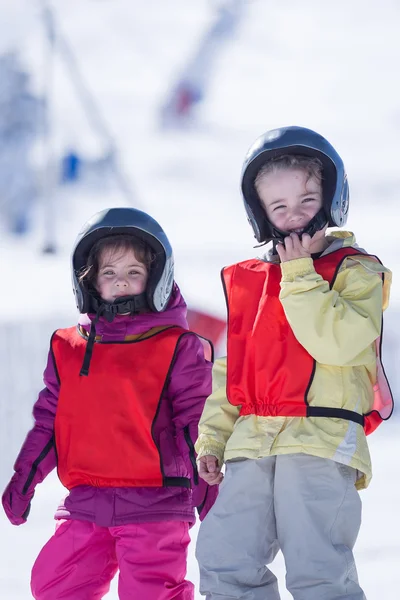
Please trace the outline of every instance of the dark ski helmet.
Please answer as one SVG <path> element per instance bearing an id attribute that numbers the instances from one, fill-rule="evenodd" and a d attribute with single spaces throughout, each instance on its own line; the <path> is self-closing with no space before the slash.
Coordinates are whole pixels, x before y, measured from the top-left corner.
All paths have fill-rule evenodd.
<path id="1" fill-rule="evenodd" d="M 246 212 L 258 243 L 264 243 L 274 240 L 282 240 L 286 233 L 276 228 L 268 221 L 255 187 L 255 180 L 259 171 L 269 160 L 283 155 L 294 154 L 319 159 L 322 164 L 323 207 L 310 222 L 305 232 L 312 235 L 326 225 L 342 227 L 346 223 L 349 205 L 349 190 L 343 161 L 329 142 L 319 134 L 309 129 L 296 126 L 291 126 L 269 131 L 258 138 L 248 151 L 243 165 L 241 185 Z"/>
<path id="2" fill-rule="evenodd" d="M 88 288 L 87 283 L 78 281 L 82 269 L 86 266 L 89 253 L 93 245 L 101 238 L 121 234 L 131 234 L 145 242 L 154 251 L 155 259 L 151 267 L 145 293 L 148 307 L 154 312 L 162 312 L 167 306 L 173 288 L 174 274 L 174 263 L 172 249 L 167 237 L 160 225 L 146 213 L 133 208 L 114 208 L 104 210 L 94 215 L 83 227 L 77 238 L 72 254 L 72 281 L 77 307 L 80 313 L 97 312 L 99 305 L 99 301 Z M 117 308 L 116 312 L 121 312 L 124 307 L 124 297 L 122 302 L 118 300 L 111 304 Z M 136 296 L 126 296 L 127 301 L 130 298 L 134 300 Z M 130 303 L 127 311 L 136 304 Z"/>

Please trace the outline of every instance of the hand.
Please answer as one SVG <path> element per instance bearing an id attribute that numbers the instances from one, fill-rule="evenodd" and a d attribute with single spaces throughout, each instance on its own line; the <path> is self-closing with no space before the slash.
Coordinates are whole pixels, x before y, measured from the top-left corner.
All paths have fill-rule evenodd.
<path id="1" fill-rule="evenodd" d="M 301 240 L 297 233 L 292 232 L 289 236 L 285 237 L 283 243 L 278 243 L 276 247 L 281 262 L 285 262 L 296 259 L 303 258 L 311 258 L 311 250 L 312 238 L 307 234 L 303 234 Z"/>
<path id="2" fill-rule="evenodd" d="M 221 468 L 218 463 L 218 459 L 212 455 L 207 455 L 201 457 L 198 462 L 199 464 L 199 476 L 203 479 L 210 485 L 215 485 L 220 484 L 223 479 L 223 475 L 220 471 Z"/>
<path id="3" fill-rule="evenodd" d="M 22 495 L 17 488 L 17 474 L 14 475 L 4 492 L 2 498 L 3 507 L 7 517 L 12 524 L 17 526 L 25 523 L 29 514 L 31 501 L 33 494 L 29 495 Z"/>

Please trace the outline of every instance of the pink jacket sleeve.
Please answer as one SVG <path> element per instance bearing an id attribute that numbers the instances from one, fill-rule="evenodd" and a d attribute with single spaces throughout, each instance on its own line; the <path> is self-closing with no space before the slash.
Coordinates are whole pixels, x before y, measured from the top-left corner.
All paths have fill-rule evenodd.
<path id="1" fill-rule="evenodd" d="M 27 435 L 14 465 L 15 472 L 2 497 L 3 506 L 9 520 L 14 524 L 18 525 L 25 522 L 30 510 L 30 502 L 33 497 L 36 485 L 44 480 L 47 475 L 55 468 L 57 463 L 54 442 L 54 423 L 59 391 L 59 384 L 53 358 L 50 352 L 44 375 L 44 382 L 46 387 L 41 391 L 33 409 L 34 425 Z"/>
<path id="2" fill-rule="evenodd" d="M 168 394 L 172 401 L 173 417 L 177 435 L 177 441 L 180 451 L 186 462 L 192 480 L 193 504 L 196 507 L 201 520 L 205 517 L 215 500 L 218 493 L 218 486 L 210 486 L 198 476 L 194 446 L 198 436 L 198 425 L 207 397 L 211 394 L 212 382 L 212 363 L 205 359 L 203 345 L 197 336 L 191 334 L 183 336 L 180 341 L 168 389 Z"/>

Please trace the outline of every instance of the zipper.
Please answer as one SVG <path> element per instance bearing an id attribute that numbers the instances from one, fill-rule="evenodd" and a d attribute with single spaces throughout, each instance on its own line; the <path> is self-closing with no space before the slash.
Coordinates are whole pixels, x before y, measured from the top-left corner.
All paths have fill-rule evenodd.
<path id="1" fill-rule="evenodd" d="M 190 436 L 189 430 L 189 426 L 185 426 L 183 430 L 186 443 L 187 443 L 189 450 L 189 456 L 193 469 L 193 480 L 195 485 L 197 486 L 199 481 L 198 477 L 198 473 L 196 461 L 195 452 L 194 446 Z"/>
<path id="2" fill-rule="evenodd" d="M 50 441 L 46 445 L 39 455 L 35 460 L 32 465 L 30 472 L 25 483 L 23 487 L 22 494 L 26 495 L 31 484 L 34 478 L 37 471 L 39 465 L 44 459 L 50 451 L 54 444 L 53 436 Z"/>

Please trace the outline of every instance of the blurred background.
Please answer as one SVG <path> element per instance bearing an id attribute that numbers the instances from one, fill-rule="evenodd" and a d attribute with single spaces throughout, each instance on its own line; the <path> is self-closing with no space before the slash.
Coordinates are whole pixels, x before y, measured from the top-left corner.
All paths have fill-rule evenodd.
<path id="1" fill-rule="evenodd" d="M 352 190 L 348 228 L 356 233 L 359 244 L 376 255 L 394 272 L 391 307 L 385 316 L 384 362 L 396 400 L 399 383 L 400 284 L 397 277 L 400 246 L 398 236 L 400 174 L 398 141 L 400 136 L 400 89 L 398 84 L 400 4 L 397 0 L 273 1 L 267 0 L 52 0 L 0 0 L 0 484 L 4 489 L 23 438 L 32 424 L 31 409 L 39 390 L 51 333 L 58 327 L 72 325 L 77 317 L 71 288 L 69 259 L 73 241 L 84 222 L 97 211 L 110 206 L 134 206 L 151 213 L 165 228 L 175 252 L 176 277 L 189 306 L 192 324 L 215 341 L 217 354 L 224 353 L 225 303 L 219 278 L 222 266 L 258 255 L 244 211 L 239 190 L 241 164 L 249 146 L 263 131 L 285 125 L 301 125 L 317 130 L 330 140 L 345 161 Z M 397 458 L 400 451 L 397 412 L 370 440 L 375 474 L 371 487 L 363 495 L 364 521 L 357 548 L 359 575 L 369 600 L 398 598 L 400 546 L 396 533 L 400 495 Z M 0 599 L 19 600 L 29 598 L 30 568 L 38 552 L 53 530 L 53 514 L 63 491 L 54 474 L 37 490 L 28 524 L 15 529 L 0 515 Z M 188 575 L 197 583 L 197 568 L 193 553 L 196 531 L 194 527 Z M 286 600 L 283 562 L 279 556 L 275 570 L 282 584 L 282 600 Z M 115 584 L 107 598 L 116 599 Z"/>

